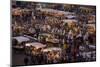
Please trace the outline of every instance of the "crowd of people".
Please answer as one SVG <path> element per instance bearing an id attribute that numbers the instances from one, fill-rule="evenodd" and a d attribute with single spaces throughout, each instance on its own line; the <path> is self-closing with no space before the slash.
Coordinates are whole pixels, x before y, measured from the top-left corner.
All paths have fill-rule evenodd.
<path id="1" fill-rule="evenodd" d="M 12 36 L 15 37 L 13 36 L 28 35 L 34 37 L 40 42 L 44 44 L 48 44 L 47 39 L 49 37 L 44 37 L 40 40 L 39 41 L 40 37 L 40 34 L 46 33 L 52 35 L 49 38 L 51 37 L 52 41 L 54 39 L 58 39 L 58 43 L 55 44 L 59 46 L 55 46 L 58 47 L 60 47 L 62 50 L 60 55 L 59 52 L 46 52 L 48 53 L 44 52 L 40 51 L 41 52 L 36 52 L 35 49 L 30 52 L 30 56 L 31 58 L 32 64 L 44 64 L 59 63 L 63 63 L 70 62 L 68 63 L 75 62 L 89 61 L 93 60 L 91 58 L 88 60 L 81 55 L 80 56 L 80 52 L 81 52 L 79 48 L 81 47 L 79 46 L 86 46 L 91 44 L 94 45 L 96 44 L 96 32 L 95 27 L 89 27 L 87 26 L 88 22 L 88 19 L 86 19 L 90 16 L 92 16 L 92 14 L 86 15 L 85 18 L 82 18 L 83 15 L 79 15 L 75 14 L 73 15 L 77 17 L 75 18 L 74 18 L 74 20 L 78 21 L 77 22 L 73 22 L 75 21 L 65 23 L 63 20 L 73 20 L 73 19 L 73 18 L 70 19 L 63 16 L 58 16 L 56 17 L 55 15 L 51 15 L 47 13 L 45 15 L 45 11 L 44 13 L 40 12 L 42 11 L 36 10 L 36 8 L 32 10 L 27 8 L 15 7 L 17 8 L 12 8 L 13 12 L 12 17 Z M 50 47 L 55 47 L 54 43 L 50 42 L 52 44 L 54 44 Z M 89 47 L 88 50 L 84 50 L 86 51 L 91 50 Z M 90 29 L 92 29 L 92 34 L 90 30 Z M 35 53 L 39 53 L 40 54 L 35 54 Z M 58 58 L 59 56 L 60 58 L 60 59 Z M 95 26 L 95 23 L 94 24 Z"/>

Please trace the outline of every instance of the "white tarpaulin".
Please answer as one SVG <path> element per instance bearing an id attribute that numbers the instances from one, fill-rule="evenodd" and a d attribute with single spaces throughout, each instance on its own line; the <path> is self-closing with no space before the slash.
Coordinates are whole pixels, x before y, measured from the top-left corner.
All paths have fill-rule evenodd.
<path id="1" fill-rule="evenodd" d="M 51 48 L 47 48 L 43 50 L 43 52 L 54 51 L 61 51 L 61 48 L 55 47 L 49 47 Z"/>
<path id="2" fill-rule="evenodd" d="M 72 15 L 67 15 L 66 17 L 70 19 L 75 18 L 77 17 Z"/>
<path id="3" fill-rule="evenodd" d="M 63 22 L 67 23 L 78 22 L 77 20 L 73 19 L 64 19 Z"/>
<path id="4" fill-rule="evenodd" d="M 32 43 L 26 43 L 26 46 L 32 46 L 36 48 L 36 49 L 46 47 L 46 45 L 41 44 L 43 43 L 34 42 Z"/>
<path id="5" fill-rule="evenodd" d="M 14 40 L 15 38 L 18 42 L 19 43 L 25 42 L 31 40 L 29 38 L 22 36 L 16 36 L 18 37 L 13 37 Z"/>

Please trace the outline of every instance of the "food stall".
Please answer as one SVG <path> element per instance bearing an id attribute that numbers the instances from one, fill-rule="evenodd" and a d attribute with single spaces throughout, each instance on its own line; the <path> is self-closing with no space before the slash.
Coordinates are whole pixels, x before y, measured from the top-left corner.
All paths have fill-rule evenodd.
<path id="1" fill-rule="evenodd" d="M 57 47 L 50 47 L 43 50 L 44 53 L 47 53 L 47 62 L 49 63 L 51 61 L 54 63 L 60 62 L 61 58 L 61 55 L 62 49 Z"/>
<path id="2" fill-rule="evenodd" d="M 95 24 L 87 24 L 87 30 L 89 33 L 90 34 L 94 34 L 96 30 Z"/>
<path id="3" fill-rule="evenodd" d="M 51 16 L 58 17 L 63 17 L 67 15 L 71 15 L 74 14 L 74 13 L 62 11 L 53 9 L 44 8 L 40 9 L 42 8 L 37 8 L 37 11 L 40 11 L 40 14 Z"/>
<path id="4" fill-rule="evenodd" d="M 25 52 L 27 54 L 37 54 L 41 53 L 41 49 L 42 49 L 46 47 L 47 46 L 43 44 L 38 42 L 34 42 L 30 43 L 26 43 L 25 46 L 26 47 Z"/>
<path id="5" fill-rule="evenodd" d="M 46 39 L 47 42 L 55 43 L 59 43 L 59 39 L 53 38 L 49 39 Z"/>
<path id="6" fill-rule="evenodd" d="M 28 9 L 23 8 L 25 9 L 19 8 L 14 9 L 12 11 L 12 15 L 15 16 L 21 16 L 23 14 L 28 14 L 32 11 Z"/>
<path id="7" fill-rule="evenodd" d="M 94 15 L 89 15 L 88 18 L 88 22 L 89 24 L 94 23 L 96 23 L 96 16 Z"/>
<path id="8" fill-rule="evenodd" d="M 67 24 L 69 27 L 70 28 L 75 26 L 75 25 L 78 21 L 74 19 L 66 19 L 62 20 L 64 26 L 67 22 Z"/>
<path id="9" fill-rule="evenodd" d="M 12 14 L 13 16 L 17 16 L 21 15 L 21 11 L 22 12 L 20 8 L 17 8 L 12 10 Z"/>
<path id="10" fill-rule="evenodd" d="M 48 33 L 42 33 L 40 34 L 39 35 L 39 41 L 41 42 L 45 40 L 46 42 L 46 38 L 50 37 L 52 35 Z"/>

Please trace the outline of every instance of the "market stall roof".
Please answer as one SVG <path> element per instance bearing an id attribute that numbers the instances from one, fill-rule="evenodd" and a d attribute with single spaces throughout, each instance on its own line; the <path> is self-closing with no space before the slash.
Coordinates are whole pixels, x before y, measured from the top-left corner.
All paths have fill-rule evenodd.
<path id="1" fill-rule="evenodd" d="M 30 39 L 26 37 L 22 36 L 16 36 L 18 37 L 13 37 L 13 39 L 15 39 L 19 42 L 17 43 L 27 42 L 25 41 L 30 41 Z"/>
<path id="2" fill-rule="evenodd" d="M 95 15 L 91 15 L 89 16 L 88 17 L 88 23 L 90 24 L 91 23 L 95 23 L 96 21 L 96 16 Z"/>
<path id="3" fill-rule="evenodd" d="M 45 47 L 47 46 L 43 44 L 38 42 L 35 42 L 31 43 L 26 43 L 26 46 L 32 46 L 36 48 L 36 49 Z"/>
<path id="4" fill-rule="evenodd" d="M 74 15 L 68 15 L 66 16 L 68 19 L 72 19 L 77 17 Z"/>
<path id="5" fill-rule="evenodd" d="M 93 20 L 89 20 L 88 23 L 95 23 L 97 21 Z"/>
<path id="6" fill-rule="evenodd" d="M 43 52 L 54 51 L 61 51 L 61 48 L 57 47 L 49 47 L 51 48 L 47 48 L 43 50 Z"/>
<path id="7" fill-rule="evenodd" d="M 93 27 L 95 30 L 95 26 L 97 25 L 93 24 L 87 24 L 87 26 Z"/>
<path id="8" fill-rule="evenodd" d="M 65 19 L 62 21 L 67 22 L 77 22 L 77 20 L 73 19 Z"/>
<path id="9" fill-rule="evenodd" d="M 32 40 L 33 41 L 38 41 L 38 39 L 31 36 L 25 35 L 23 36 L 26 37 Z"/>
<path id="10" fill-rule="evenodd" d="M 45 8 L 38 8 L 36 9 L 42 11 L 40 12 L 44 12 L 51 13 L 61 15 L 66 15 L 75 14 L 71 12 L 67 12 L 58 10 Z"/>
<path id="11" fill-rule="evenodd" d="M 12 9 L 12 15 L 16 15 L 14 16 L 23 14 L 23 12 L 28 12 L 32 11 L 32 10 L 24 8 L 25 9 L 17 8 L 16 9 Z"/>
<path id="12" fill-rule="evenodd" d="M 92 11 L 94 9 L 87 7 L 80 7 L 81 10 L 85 10 Z"/>
<path id="13" fill-rule="evenodd" d="M 38 35 L 47 36 L 51 36 L 51 34 L 47 33 L 42 33 Z"/>
<path id="14" fill-rule="evenodd" d="M 21 9 L 19 8 L 15 8 L 17 9 L 12 9 L 12 15 L 20 15 L 21 13 Z"/>

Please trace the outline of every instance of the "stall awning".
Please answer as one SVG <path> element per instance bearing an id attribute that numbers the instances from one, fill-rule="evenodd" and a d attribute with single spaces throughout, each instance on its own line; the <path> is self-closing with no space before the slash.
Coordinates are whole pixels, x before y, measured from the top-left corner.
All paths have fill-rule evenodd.
<path id="1" fill-rule="evenodd" d="M 18 37 L 13 37 L 13 39 L 15 39 L 19 42 L 17 43 L 27 42 L 25 41 L 30 41 L 30 39 L 26 37 L 22 36 L 16 36 Z"/>
<path id="2" fill-rule="evenodd" d="M 41 48 L 43 48 L 47 46 L 43 44 L 38 42 L 34 42 L 32 43 L 26 43 L 26 46 L 32 46 L 36 48 L 36 49 Z"/>
<path id="3" fill-rule="evenodd" d="M 49 47 L 51 48 L 47 48 L 43 50 L 43 52 L 54 51 L 61 51 L 61 48 L 57 47 Z"/>

